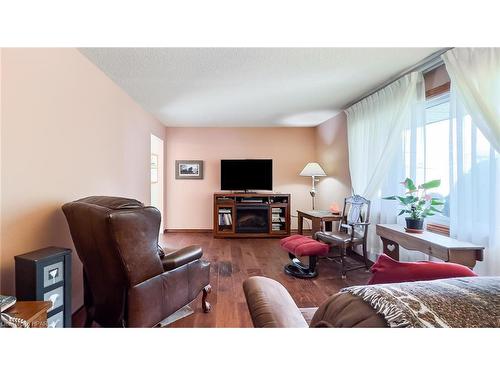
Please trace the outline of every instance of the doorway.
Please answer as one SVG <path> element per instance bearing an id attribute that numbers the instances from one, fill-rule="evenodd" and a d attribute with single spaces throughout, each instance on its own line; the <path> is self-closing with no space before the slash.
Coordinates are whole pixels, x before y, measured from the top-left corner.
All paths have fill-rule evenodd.
<path id="1" fill-rule="evenodd" d="M 151 180 L 151 206 L 156 207 L 160 211 L 162 219 L 160 227 L 160 232 L 163 232 L 164 210 L 164 158 L 164 141 L 151 133 L 151 174 L 150 172 Z"/>

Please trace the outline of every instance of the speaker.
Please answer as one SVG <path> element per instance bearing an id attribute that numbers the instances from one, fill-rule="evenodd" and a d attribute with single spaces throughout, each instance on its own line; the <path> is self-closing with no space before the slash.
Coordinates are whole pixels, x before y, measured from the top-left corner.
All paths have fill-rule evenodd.
<path id="1" fill-rule="evenodd" d="M 47 314 L 48 328 L 56 328 L 71 327 L 71 249 L 52 247 L 48 247 L 17 256 L 15 258 L 16 298 L 20 301 L 51 301 L 52 305 Z"/>

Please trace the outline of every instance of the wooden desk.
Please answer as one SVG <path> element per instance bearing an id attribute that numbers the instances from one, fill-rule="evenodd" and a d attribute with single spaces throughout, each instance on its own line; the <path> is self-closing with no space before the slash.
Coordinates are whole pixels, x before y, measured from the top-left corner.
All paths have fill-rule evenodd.
<path id="1" fill-rule="evenodd" d="M 52 307 L 52 302 L 48 301 L 19 301 L 14 305 L 4 312 L 16 318 L 20 318 L 28 322 L 30 328 L 47 328 L 47 311 Z"/>
<path id="2" fill-rule="evenodd" d="M 383 252 L 394 259 L 399 260 L 399 245 L 408 250 L 417 251 L 421 252 L 448 262 L 458 263 L 466 266 L 472 269 L 475 265 L 476 261 L 482 261 L 484 254 L 484 247 L 470 243 L 461 241 L 445 236 L 425 231 L 421 234 L 407 233 L 402 226 L 394 224 L 376 224 L 376 233 L 380 236 L 383 243 Z"/>
<path id="3" fill-rule="evenodd" d="M 319 231 L 325 230 L 325 224 L 329 222 L 340 221 L 342 216 L 341 215 L 333 214 L 329 211 L 325 211 L 315 210 L 305 211 L 297 210 L 298 216 L 298 234 L 303 234 L 303 222 L 304 218 L 310 219 L 312 222 L 312 234 L 313 234 Z"/>

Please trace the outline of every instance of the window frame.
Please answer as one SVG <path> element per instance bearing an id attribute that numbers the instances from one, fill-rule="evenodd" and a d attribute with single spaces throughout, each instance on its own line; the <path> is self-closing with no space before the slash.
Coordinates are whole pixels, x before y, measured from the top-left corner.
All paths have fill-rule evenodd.
<path id="1" fill-rule="evenodd" d="M 449 85 L 447 86 L 448 90 L 444 90 L 446 85 L 443 85 L 436 88 L 441 90 L 440 91 L 436 90 L 432 96 L 426 96 L 424 107 L 424 112 L 430 108 L 450 101 L 450 96 Z M 449 227 L 450 223 L 450 219 L 448 216 L 440 215 L 434 215 L 426 218 L 426 224 L 437 224 L 441 226 Z M 425 127 L 433 122 L 428 122 L 424 114 L 424 121 L 422 126 Z M 416 146 L 416 135 L 412 134 L 412 137 L 415 136 L 414 140 L 412 139 L 412 146 Z M 449 125 L 451 128 L 451 118 L 452 117 L 448 116 Z M 451 186 L 450 188 L 450 192 L 448 199 L 449 201 L 451 194 Z M 426 159 L 424 168 L 426 168 L 427 162 Z M 452 170 L 449 170 L 450 175 Z M 424 151 L 426 146 L 424 145 Z M 416 171 L 411 171 L 414 173 Z M 416 168 L 416 165 L 413 167 Z M 425 128 L 424 133 L 425 135 Z"/>

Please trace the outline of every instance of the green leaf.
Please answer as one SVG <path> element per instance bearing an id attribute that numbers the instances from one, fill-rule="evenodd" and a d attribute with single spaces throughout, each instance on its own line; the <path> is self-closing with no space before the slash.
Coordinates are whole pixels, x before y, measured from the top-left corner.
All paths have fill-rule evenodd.
<path id="1" fill-rule="evenodd" d="M 408 211 L 406 210 L 401 210 L 398 215 L 399 216 L 400 216 Z"/>
<path id="2" fill-rule="evenodd" d="M 430 206 L 429 209 L 430 211 L 435 212 L 441 213 L 442 211 L 438 209 L 433 206 Z"/>
<path id="3" fill-rule="evenodd" d="M 441 200 L 436 198 L 432 198 L 430 202 L 430 203 L 432 206 L 437 205 L 444 205 L 445 203 L 445 202 Z"/>
<path id="4" fill-rule="evenodd" d="M 414 197 L 410 196 L 406 197 L 402 197 L 398 196 L 396 198 L 404 205 L 408 205 L 414 202 Z"/>
<path id="5" fill-rule="evenodd" d="M 419 191 L 417 190 L 408 190 L 406 193 L 405 191 L 405 195 L 413 195 L 415 193 Z"/>
<path id="6" fill-rule="evenodd" d="M 389 197 L 384 197 L 381 199 L 388 200 L 395 200 L 398 198 L 395 196 L 387 196 Z"/>
<path id="7" fill-rule="evenodd" d="M 405 186 L 408 190 L 413 191 L 417 190 L 417 189 L 412 179 L 408 178 L 406 178 L 405 181 Z"/>
<path id="8" fill-rule="evenodd" d="M 441 180 L 433 180 L 429 181 L 420 185 L 419 184 L 419 188 L 424 189 L 429 189 L 436 188 L 440 186 Z"/>

